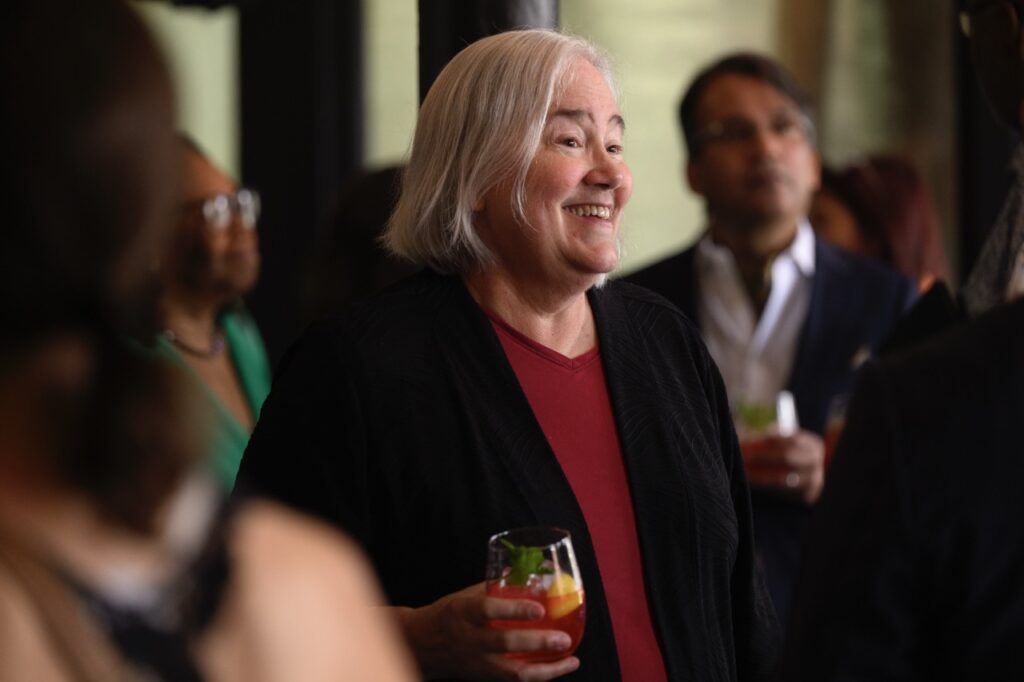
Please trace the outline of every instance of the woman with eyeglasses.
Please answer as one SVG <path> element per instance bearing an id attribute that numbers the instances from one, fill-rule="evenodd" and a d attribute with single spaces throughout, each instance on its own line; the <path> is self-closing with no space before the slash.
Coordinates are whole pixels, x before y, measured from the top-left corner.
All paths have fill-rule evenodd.
<path id="1" fill-rule="evenodd" d="M 270 385 L 269 363 L 259 330 L 243 306 L 240 298 L 256 285 L 261 267 L 256 227 L 260 206 L 256 192 L 239 187 L 207 158 L 193 141 L 181 134 L 182 201 L 173 238 L 160 263 L 162 285 L 160 307 L 162 332 L 157 339 L 158 352 L 186 369 L 207 401 L 209 461 L 217 478 L 228 490 L 233 486 L 241 456 Z"/>

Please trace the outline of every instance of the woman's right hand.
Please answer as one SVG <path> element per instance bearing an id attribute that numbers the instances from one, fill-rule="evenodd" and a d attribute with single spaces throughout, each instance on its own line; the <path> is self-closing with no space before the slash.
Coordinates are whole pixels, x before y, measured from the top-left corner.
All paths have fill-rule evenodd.
<path id="1" fill-rule="evenodd" d="M 534 601 L 505 599 L 486 596 L 484 582 L 446 596 L 427 606 L 419 608 L 392 607 L 424 676 L 428 678 L 444 677 L 519 682 L 540 682 L 556 678 L 576 670 L 581 662 L 573 655 L 560 661 L 545 663 L 532 663 L 507 657 L 505 653 L 515 651 L 564 651 L 571 646 L 570 636 L 558 630 L 498 629 L 489 626 L 489 620 L 536 620 L 544 616 L 544 608 Z"/>

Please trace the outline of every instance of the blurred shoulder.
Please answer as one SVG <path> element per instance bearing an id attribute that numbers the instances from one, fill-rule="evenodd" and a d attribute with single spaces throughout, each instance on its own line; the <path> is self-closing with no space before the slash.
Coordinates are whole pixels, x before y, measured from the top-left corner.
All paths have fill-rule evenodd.
<path id="1" fill-rule="evenodd" d="M 333 528 L 283 506 L 263 500 L 247 502 L 231 523 L 229 548 L 232 558 L 243 571 L 246 578 L 282 578 L 311 580 L 342 577 L 341 586 L 373 585 L 372 575 L 364 558 L 355 544 Z M 371 602 L 378 596 L 374 590 L 360 591 L 360 598 Z"/>
<path id="2" fill-rule="evenodd" d="M 30 680 L 41 682 L 70 682 L 71 678 L 57 663 L 58 655 L 51 642 L 36 606 L 15 578 L 4 565 L 0 562 L 0 680 Z"/>
<path id="3" fill-rule="evenodd" d="M 272 680 L 302 679 L 307 680 L 352 679 L 408 680 L 413 668 L 394 626 L 383 609 L 384 599 L 367 560 L 354 542 L 327 525 L 269 501 L 249 501 L 239 511 L 229 526 L 228 549 L 232 573 L 224 605 L 203 650 L 208 669 L 225 671 L 225 678 Z M 260 669 L 251 668 L 258 657 Z"/>

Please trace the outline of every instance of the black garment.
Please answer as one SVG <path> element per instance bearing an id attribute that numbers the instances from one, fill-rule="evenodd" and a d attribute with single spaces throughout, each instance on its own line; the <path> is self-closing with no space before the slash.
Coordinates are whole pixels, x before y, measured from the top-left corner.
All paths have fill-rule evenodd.
<path id="1" fill-rule="evenodd" d="M 1024 415 L 1024 301 L 1000 309 L 865 370 L 851 406 L 847 429 L 831 469 L 830 480 L 810 524 L 783 672 L 783 680 L 1024 680 L 1024 539 L 1024 449 L 1021 426 Z"/>
<path id="2" fill-rule="evenodd" d="M 786 387 L 794 394 L 800 427 L 820 434 L 824 432 L 830 401 L 852 391 L 858 359 L 877 351 L 914 298 L 917 289 L 911 280 L 875 263 L 846 252 L 815 239 L 815 265 L 809 309 L 801 331 L 795 361 Z M 786 500 L 772 494 L 753 490 L 752 497 L 757 549 L 764 566 L 767 584 L 780 619 L 784 622 L 788 614 L 794 580 L 798 569 L 801 537 L 810 510 L 806 505 Z M 695 264 L 696 246 L 628 276 L 627 280 L 648 288 L 664 296 L 697 323 L 700 292 Z"/>
<path id="3" fill-rule="evenodd" d="M 950 328 L 966 319 L 966 309 L 955 300 L 946 284 L 938 280 L 929 289 L 916 300 L 914 304 L 897 323 L 888 338 L 879 349 L 879 356 L 903 349 Z"/>
<path id="4" fill-rule="evenodd" d="M 189 633 L 184 632 L 177 621 L 161 622 L 150 611 L 124 607 L 113 604 L 103 595 L 89 589 L 65 575 L 65 581 L 82 601 L 93 620 L 110 638 L 116 649 L 125 660 L 154 681 L 179 682 L 201 682 L 202 678 L 191 653 Z"/>
<path id="5" fill-rule="evenodd" d="M 488 536 L 517 526 L 556 525 L 571 531 L 587 594 L 587 625 L 579 651 L 583 667 L 566 680 L 618 680 L 618 658 L 592 542 L 574 495 L 530 408 L 489 321 L 457 278 L 425 273 L 333 320 L 312 329 L 285 357 L 243 460 L 240 476 L 280 500 L 333 522 L 353 535 L 366 548 L 393 603 L 417 607 L 483 580 Z M 601 355 L 629 479 L 652 621 L 671 680 L 762 680 L 773 667 L 778 638 L 770 603 L 755 567 L 747 484 L 720 379 L 696 332 L 678 312 L 653 295 L 629 285 L 614 283 L 588 294 L 597 324 Z"/>

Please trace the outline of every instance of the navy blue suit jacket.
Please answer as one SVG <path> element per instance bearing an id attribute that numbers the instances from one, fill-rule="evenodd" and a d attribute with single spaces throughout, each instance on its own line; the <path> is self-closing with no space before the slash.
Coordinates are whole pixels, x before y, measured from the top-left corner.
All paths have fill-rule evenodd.
<path id="1" fill-rule="evenodd" d="M 801 332 L 795 362 L 786 386 L 795 396 L 798 417 L 802 428 L 823 434 L 829 405 L 833 397 L 851 393 L 858 362 L 877 351 L 916 296 L 916 288 L 911 280 L 879 264 L 838 249 L 820 239 L 815 239 L 815 266 L 809 310 Z M 809 511 L 809 507 L 754 490 L 752 494 L 756 541 L 763 563 L 769 589 L 781 620 L 787 618 L 794 579 L 798 568 L 800 539 Z M 626 279 L 661 294 L 698 324 L 697 304 L 700 293 L 695 264 L 696 246 L 629 275 Z"/>

